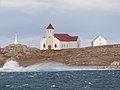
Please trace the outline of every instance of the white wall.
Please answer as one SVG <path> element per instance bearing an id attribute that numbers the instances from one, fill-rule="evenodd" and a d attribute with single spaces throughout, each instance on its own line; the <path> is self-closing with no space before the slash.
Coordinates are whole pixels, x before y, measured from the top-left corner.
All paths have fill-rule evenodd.
<path id="1" fill-rule="evenodd" d="M 47 50 L 49 45 L 52 47 L 53 47 L 53 39 L 54 35 L 53 37 L 54 33 L 54 30 L 52 29 L 47 29 L 46 32 L 46 40 Z"/>
<path id="2" fill-rule="evenodd" d="M 80 38 L 78 36 L 77 43 L 77 48 L 81 47 L 80 46 Z"/>
<path id="3" fill-rule="evenodd" d="M 57 38 L 53 37 L 53 42 L 52 49 L 57 50 L 61 49 L 60 46 L 60 42 Z M 55 43 L 57 46 L 58 47 L 55 47 Z"/>
<path id="4" fill-rule="evenodd" d="M 53 43 L 49 43 L 49 41 L 47 41 L 47 37 L 45 37 L 42 41 L 41 39 L 40 46 L 40 50 L 48 50 L 48 45 L 52 45 L 51 46 L 53 50 L 57 50 L 61 49 L 60 46 L 60 41 L 54 37 L 53 38 Z M 55 47 L 55 43 L 57 46 L 58 47 Z M 45 47 L 44 49 L 44 45 L 45 43 Z"/>
<path id="5" fill-rule="evenodd" d="M 40 50 L 47 50 L 46 43 L 46 37 L 44 38 L 40 41 Z M 45 49 L 43 46 L 45 43 Z"/>
<path id="6" fill-rule="evenodd" d="M 92 46 L 98 46 L 107 45 L 107 41 L 102 37 L 101 36 L 97 37 L 92 43 L 91 42 Z"/>
<path id="7" fill-rule="evenodd" d="M 58 40 L 58 39 L 53 36 L 54 37 L 51 37 L 50 41 L 48 37 L 43 38 L 40 43 L 40 50 L 48 50 L 48 45 L 51 45 L 52 48 L 50 49 L 57 50 L 64 49 L 75 48 L 79 48 L 80 42 L 80 41 L 79 37 L 77 41 L 73 41 L 63 42 L 62 40 L 62 42 Z M 58 47 L 55 47 L 55 43 L 56 45 Z M 45 43 L 45 47 L 44 49 L 44 45 Z M 52 39 L 52 40 L 51 41 L 51 39 Z"/>
<path id="8" fill-rule="evenodd" d="M 79 48 L 78 43 L 77 41 L 73 41 L 71 42 L 60 42 L 60 45 L 61 49 L 65 49 L 74 48 Z"/>

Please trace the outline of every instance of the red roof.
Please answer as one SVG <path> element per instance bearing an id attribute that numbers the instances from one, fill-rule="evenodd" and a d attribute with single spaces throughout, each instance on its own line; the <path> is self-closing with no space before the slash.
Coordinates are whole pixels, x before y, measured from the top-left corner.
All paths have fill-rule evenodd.
<path id="1" fill-rule="evenodd" d="M 52 25 L 50 23 L 47 28 L 48 29 L 54 29 Z"/>
<path id="2" fill-rule="evenodd" d="M 54 35 L 58 40 L 63 41 L 77 41 L 78 37 L 79 36 L 71 36 L 67 34 L 54 34 Z"/>

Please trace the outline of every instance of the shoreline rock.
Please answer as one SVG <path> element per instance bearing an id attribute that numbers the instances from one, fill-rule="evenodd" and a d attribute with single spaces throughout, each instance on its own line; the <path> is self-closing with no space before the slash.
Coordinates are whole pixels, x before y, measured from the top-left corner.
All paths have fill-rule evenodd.
<path id="1" fill-rule="evenodd" d="M 3 66 L 6 61 L 6 60 L 14 58 L 21 66 L 27 66 L 44 62 L 51 62 L 51 61 L 55 62 L 62 63 L 72 66 L 72 65 L 75 66 L 116 66 L 116 67 L 120 65 L 120 64 L 117 63 L 118 62 L 120 63 L 120 44 L 111 45 L 101 46 L 93 47 L 89 47 L 73 49 L 68 49 L 53 51 L 55 50 L 47 51 L 42 51 L 36 48 L 31 48 L 25 45 L 18 44 L 16 45 L 13 44 L 9 45 L 4 48 L 0 48 L 0 66 Z"/>

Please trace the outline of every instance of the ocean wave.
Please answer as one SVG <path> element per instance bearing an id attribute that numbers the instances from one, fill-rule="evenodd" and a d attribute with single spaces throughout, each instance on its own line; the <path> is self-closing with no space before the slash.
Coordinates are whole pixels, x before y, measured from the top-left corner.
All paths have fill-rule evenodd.
<path id="1" fill-rule="evenodd" d="M 94 66 L 89 67 L 85 66 L 87 67 L 74 66 L 70 66 L 65 64 L 53 62 L 46 62 L 38 64 L 33 65 L 26 67 L 24 67 L 20 66 L 18 62 L 14 60 L 9 60 L 4 64 L 3 68 L 0 68 L 0 71 L 3 72 L 34 72 L 49 71 L 73 71 L 77 70 L 75 71 L 82 70 L 110 70 L 110 68 L 102 68 L 92 67 Z M 115 70 L 114 68 L 113 70 Z"/>

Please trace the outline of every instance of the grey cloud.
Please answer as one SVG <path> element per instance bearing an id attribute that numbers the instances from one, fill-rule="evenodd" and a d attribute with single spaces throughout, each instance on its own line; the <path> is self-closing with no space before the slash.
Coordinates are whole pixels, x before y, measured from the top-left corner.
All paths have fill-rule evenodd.
<path id="1" fill-rule="evenodd" d="M 120 10 L 120 0 L 1 0 L 0 3 L 0 8 L 5 9 L 17 9 L 21 11 L 32 12 L 48 9 L 52 8 L 53 10 L 58 8 L 68 10 L 84 9 L 96 9 L 109 10 L 113 9 L 114 10 Z"/>

